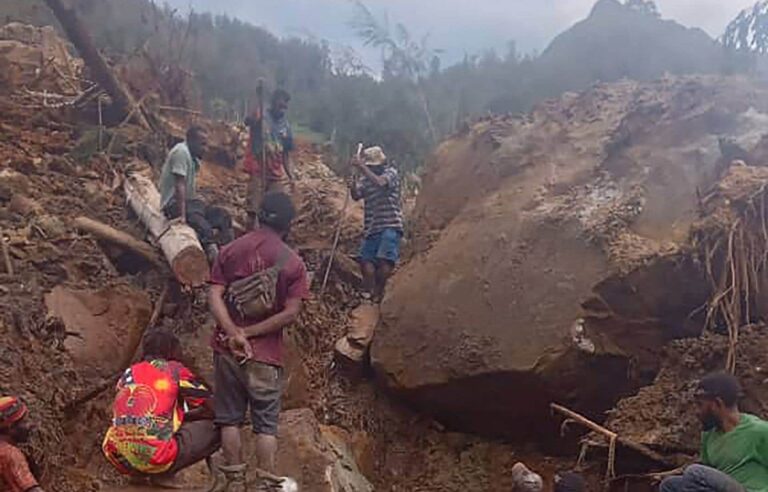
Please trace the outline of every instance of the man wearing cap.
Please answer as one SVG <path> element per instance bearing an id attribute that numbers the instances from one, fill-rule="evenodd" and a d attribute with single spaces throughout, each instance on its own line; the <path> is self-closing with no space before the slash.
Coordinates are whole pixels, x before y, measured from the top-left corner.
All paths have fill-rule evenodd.
<path id="1" fill-rule="evenodd" d="M 352 163 L 360 172 L 361 176 L 350 183 L 352 198 L 357 201 L 362 199 L 364 203 L 364 238 L 359 255 L 363 278 L 362 293 L 364 301 L 380 301 L 388 281 L 400 256 L 400 245 L 403 234 L 403 222 L 400 195 L 400 179 L 397 169 L 389 164 L 386 156 L 380 147 L 370 147 L 364 151 L 362 157 L 353 157 Z"/>
<path id="2" fill-rule="evenodd" d="M 721 372 L 708 375 L 698 383 L 696 397 L 700 419 L 703 429 L 699 463 L 688 467 L 681 476 L 669 477 L 663 481 L 660 488 L 661 492 L 709 491 L 714 492 L 768 492 L 768 422 L 752 415 L 740 412 L 738 406 L 741 389 L 739 382 L 733 375 Z"/>
<path id="3" fill-rule="evenodd" d="M 212 269 L 209 304 L 217 326 L 213 343 L 214 352 L 215 392 L 214 401 L 216 421 L 222 432 L 222 448 L 226 464 L 218 469 L 223 474 L 230 492 L 245 490 L 245 467 L 239 428 L 246 422 L 246 413 L 250 406 L 250 419 L 255 436 L 255 453 L 261 469 L 274 473 L 277 444 L 277 429 L 283 381 L 282 336 L 283 329 L 295 322 L 309 293 L 306 268 L 300 256 L 283 243 L 296 212 L 289 196 L 283 193 L 270 193 L 263 199 L 258 218 L 259 227 L 223 248 Z M 267 271 L 273 272 L 274 302 L 262 317 L 246 317 L 233 304 L 228 289 L 233 283 Z"/>
<path id="4" fill-rule="evenodd" d="M 28 408 L 20 399 L 10 396 L 0 397 L 0 490 L 11 492 L 42 492 L 42 489 L 31 472 L 27 459 L 17 445 L 28 441 L 31 430 L 28 420 Z"/>

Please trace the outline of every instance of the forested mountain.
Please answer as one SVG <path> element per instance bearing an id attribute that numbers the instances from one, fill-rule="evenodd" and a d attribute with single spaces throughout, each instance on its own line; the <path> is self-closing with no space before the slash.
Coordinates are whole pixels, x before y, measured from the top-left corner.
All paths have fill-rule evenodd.
<path id="1" fill-rule="evenodd" d="M 462 62 L 445 68 L 440 65 L 439 52 L 430 49 L 427 39 L 410 32 L 407 26 L 378 21 L 359 1 L 359 15 L 350 26 L 365 44 L 381 48 L 383 74 L 371 74 L 351 49 L 335 53 L 324 40 L 280 39 L 264 29 L 227 17 L 195 12 L 187 16 L 147 0 L 72 0 L 101 48 L 117 63 L 149 54 L 162 71 L 181 66 L 191 73 L 200 89 L 203 108 L 213 114 L 232 119 L 254 104 L 258 78 L 264 78 L 268 87 L 282 87 L 293 93 L 292 120 L 332 139 L 342 153 L 359 141 L 382 144 L 405 168 L 416 168 L 434 144 L 468 118 L 492 112 L 524 112 L 539 100 L 567 91 L 581 89 L 596 81 L 612 81 L 623 77 L 650 79 L 667 73 L 717 72 L 741 69 L 730 54 L 701 30 L 685 28 L 674 22 L 662 20 L 653 0 L 599 0 L 588 18 L 557 37 L 539 57 L 521 56 L 512 42 L 506 53 L 489 52 L 465 58 Z M 0 19 L 54 24 L 42 0 L 5 0 L 0 3 Z"/>

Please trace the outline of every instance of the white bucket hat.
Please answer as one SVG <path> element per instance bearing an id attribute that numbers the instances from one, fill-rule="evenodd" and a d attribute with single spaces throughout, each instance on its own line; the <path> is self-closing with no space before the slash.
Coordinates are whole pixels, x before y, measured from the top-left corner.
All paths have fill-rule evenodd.
<path id="1" fill-rule="evenodd" d="M 386 163 L 387 157 L 380 146 L 374 146 L 368 148 L 363 151 L 363 160 L 367 166 L 378 166 Z"/>

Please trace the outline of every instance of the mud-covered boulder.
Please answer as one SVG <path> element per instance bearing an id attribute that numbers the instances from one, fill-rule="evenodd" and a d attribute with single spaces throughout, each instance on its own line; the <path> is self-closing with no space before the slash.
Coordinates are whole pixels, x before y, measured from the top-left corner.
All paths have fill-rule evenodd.
<path id="1" fill-rule="evenodd" d="M 524 118 L 490 118 L 440 146 L 430 166 L 416 212 L 416 255 L 393 278 L 372 350 L 373 366 L 388 387 L 449 425 L 471 431 L 516 438 L 540 433 L 551 420 L 545 406 L 551 401 L 565 403 L 598 418 L 618 397 L 649 381 L 658 369 L 658 352 L 667 340 L 702 329 L 710 287 L 701 263 L 689 255 L 691 225 L 699 219 L 702 194 L 718 182 L 731 164 L 722 151 L 723 138 L 749 151 L 760 141 L 768 116 L 768 95 L 745 80 L 696 77 L 643 84 L 629 81 L 606 85 L 544 103 Z"/>
<path id="2" fill-rule="evenodd" d="M 142 335 L 151 317 L 152 306 L 147 294 L 133 287 L 121 284 L 98 290 L 75 290 L 60 286 L 44 297 L 49 319 L 61 322 L 66 334 L 64 345 L 76 363 L 87 373 L 94 376 L 108 377 L 128 366 L 140 343 Z"/>
<path id="3" fill-rule="evenodd" d="M 297 481 L 302 492 L 373 492 L 373 487 L 360 471 L 355 459 L 355 454 L 347 441 L 345 432 L 338 428 L 319 425 L 314 413 L 308 409 L 285 411 L 280 418 L 280 445 L 277 458 L 277 467 L 280 475 L 291 477 Z"/>

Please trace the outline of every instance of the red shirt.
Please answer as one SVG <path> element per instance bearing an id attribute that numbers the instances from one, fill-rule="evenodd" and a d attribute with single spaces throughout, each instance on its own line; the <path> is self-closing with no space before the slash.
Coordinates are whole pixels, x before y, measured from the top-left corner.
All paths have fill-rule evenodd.
<path id="1" fill-rule="evenodd" d="M 113 420 L 103 442 L 102 449 L 109 462 L 119 471 L 124 474 L 140 473 L 145 474 L 156 474 L 166 472 L 176 461 L 178 453 L 178 444 L 174 436 L 184 422 L 186 408 L 197 408 L 210 396 L 209 390 L 192 372 L 179 362 L 156 359 L 135 364 L 125 371 L 117 385 L 117 395 L 113 404 Z"/>
<path id="2" fill-rule="evenodd" d="M 276 289 L 275 314 L 283 310 L 288 300 L 309 298 L 309 286 L 306 267 L 301 258 L 285 244 L 277 234 L 268 229 L 263 228 L 244 235 L 222 249 L 212 269 L 211 283 L 226 286 L 233 282 L 269 268 L 277 264 L 287 249 L 289 256 L 279 274 Z M 249 339 L 256 361 L 277 366 L 282 366 L 282 330 L 260 337 L 253 337 Z M 245 327 L 262 322 L 264 319 L 242 318 L 230 306 L 229 313 L 236 326 Z M 217 327 L 213 342 L 214 349 L 220 352 L 228 350 L 222 342 L 226 335 L 221 327 Z"/>
<path id="3" fill-rule="evenodd" d="M 5 442 L 0 442 L 0 490 L 10 492 L 25 492 L 39 485 L 31 472 L 27 460 L 23 453 L 17 447 Z"/>

